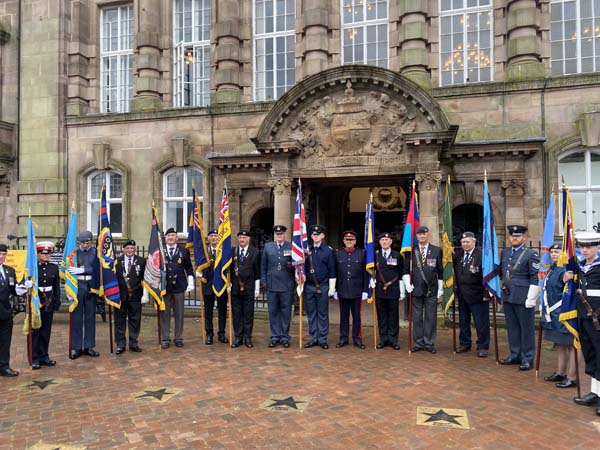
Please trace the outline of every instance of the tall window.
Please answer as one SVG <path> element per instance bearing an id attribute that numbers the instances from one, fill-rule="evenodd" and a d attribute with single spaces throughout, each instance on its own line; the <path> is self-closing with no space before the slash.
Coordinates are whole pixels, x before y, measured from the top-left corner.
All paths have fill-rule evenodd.
<path id="1" fill-rule="evenodd" d="M 254 96 L 256 101 L 272 100 L 281 97 L 295 82 L 295 0 L 254 0 L 254 7 L 254 87 Z"/>
<path id="2" fill-rule="evenodd" d="M 175 228 L 178 233 L 186 233 L 190 213 L 193 209 L 192 182 L 201 201 L 202 199 L 202 172 L 194 168 L 175 168 L 165 173 L 163 180 L 163 193 L 164 205 L 163 210 L 165 215 L 164 220 L 164 228 L 165 230 L 171 227 Z"/>
<path id="3" fill-rule="evenodd" d="M 439 8 L 440 12 L 440 69 L 441 75 L 440 82 L 442 86 L 475 82 L 492 81 L 493 41 L 492 29 L 493 23 L 492 0 L 440 0 Z"/>
<path id="4" fill-rule="evenodd" d="M 210 40 L 211 0 L 174 0 L 174 106 L 178 107 L 189 106 L 204 106 L 210 104 Z"/>
<path id="5" fill-rule="evenodd" d="M 99 171 L 93 173 L 88 177 L 87 196 L 87 229 L 96 235 L 97 231 L 99 211 L 100 207 L 102 186 L 104 185 L 106 190 L 107 212 L 110 222 L 112 235 L 120 235 L 123 231 L 123 206 L 122 177 L 119 173 L 111 171 Z"/>
<path id="6" fill-rule="evenodd" d="M 600 222 L 600 149 L 591 150 L 577 149 L 566 153 L 558 160 L 558 176 L 560 181 L 564 177 L 565 183 L 569 188 L 573 203 L 574 215 L 574 223 L 576 230 L 592 231 L 594 226 Z"/>
<path id="7" fill-rule="evenodd" d="M 343 64 L 367 64 L 387 68 L 388 64 L 388 0 L 341 0 Z"/>
<path id="8" fill-rule="evenodd" d="M 600 0 L 551 0 L 551 31 L 550 35 L 551 47 L 551 69 L 552 75 L 562 75 L 600 71 Z"/>
<path id="9" fill-rule="evenodd" d="M 101 31 L 100 48 L 101 70 L 101 112 L 129 112 L 133 90 L 133 30 L 134 26 L 133 11 L 133 6 L 131 4 L 122 6 L 101 8 Z"/>

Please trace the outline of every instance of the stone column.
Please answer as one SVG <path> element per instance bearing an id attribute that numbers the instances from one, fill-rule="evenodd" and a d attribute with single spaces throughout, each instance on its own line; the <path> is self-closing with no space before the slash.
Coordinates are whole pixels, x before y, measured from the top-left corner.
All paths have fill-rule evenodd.
<path id="1" fill-rule="evenodd" d="M 139 12 L 137 19 L 137 31 L 135 35 L 136 51 L 135 58 L 135 94 L 131 106 L 131 111 L 152 111 L 162 109 L 163 105 L 160 87 L 161 78 L 160 65 L 161 52 L 160 43 L 161 17 L 163 13 L 160 0 L 137 0 L 138 8 L 135 8 L 135 13 Z"/>
<path id="2" fill-rule="evenodd" d="M 67 74 L 68 80 L 66 114 L 70 116 L 80 116 L 89 113 L 89 98 L 94 96 L 89 94 L 90 84 L 89 68 L 90 60 L 89 50 L 90 32 L 90 13 L 88 3 L 79 1 L 70 3 L 71 13 L 70 34 L 70 38 L 67 42 Z"/>
<path id="3" fill-rule="evenodd" d="M 513 179 L 511 180 L 506 180 L 501 183 L 502 188 L 505 189 L 505 221 L 506 225 L 511 225 L 515 224 L 522 225 L 526 225 L 524 222 L 524 199 L 525 189 L 527 185 L 527 180 L 523 179 Z"/>
<path id="4" fill-rule="evenodd" d="M 292 179 L 288 177 L 280 177 L 269 180 L 268 184 L 273 188 L 274 194 L 274 225 L 285 225 L 288 229 L 286 235 L 286 239 L 290 239 L 291 235 L 292 216 L 290 207 Z"/>
<path id="5" fill-rule="evenodd" d="M 212 94 L 211 104 L 226 103 L 240 103 L 242 91 L 241 81 L 242 73 L 241 48 L 241 11 L 239 2 L 235 0 L 216 0 L 217 5 L 216 12 L 216 21 L 211 27 L 214 31 L 212 40 L 216 42 L 216 46 L 214 58 L 215 70 L 215 82 L 216 92 Z"/>
<path id="6" fill-rule="evenodd" d="M 330 12 L 328 8 L 330 3 L 319 0 L 305 0 L 302 4 L 301 21 L 302 19 L 302 79 L 327 69 L 329 57 L 329 38 L 328 34 L 329 26 L 329 16 Z"/>
<path id="7" fill-rule="evenodd" d="M 438 201 L 438 193 L 442 177 L 440 171 L 430 171 L 423 173 L 417 173 L 414 178 L 418 184 L 419 206 L 420 224 L 428 227 L 430 231 L 430 239 L 433 244 L 438 245 L 440 241 L 439 230 L 439 223 L 438 212 L 439 208 Z"/>
<path id="8" fill-rule="evenodd" d="M 508 0 L 507 5 L 507 79 L 513 81 L 544 78 L 546 73 L 541 59 L 541 34 L 540 30 L 541 14 L 541 2 L 536 0 Z"/>
<path id="9" fill-rule="evenodd" d="M 399 0 L 399 11 L 398 44 L 400 48 L 399 61 L 399 65 L 400 73 L 425 88 L 431 88 L 431 81 L 429 63 L 428 38 L 428 2 L 420 0 Z"/>

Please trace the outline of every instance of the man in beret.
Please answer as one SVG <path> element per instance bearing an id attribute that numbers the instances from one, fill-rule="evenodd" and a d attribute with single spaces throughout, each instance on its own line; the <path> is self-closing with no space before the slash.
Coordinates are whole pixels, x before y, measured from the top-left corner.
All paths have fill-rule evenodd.
<path id="1" fill-rule="evenodd" d="M 503 301 L 510 353 L 508 357 L 500 360 L 500 364 L 505 365 L 518 364 L 520 370 L 526 371 L 532 369 L 535 350 L 535 334 L 534 321 L 536 300 L 539 296 L 540 288 L 538 284 L 539 258 L 537 251 L 527 248 L 525 244 L 527 237 L 527 227 L 520 225 L 508 225 L 508 230 L 510 246 L 502 250 L 500 259 L 501 263 L 502 303 Z"/>
<path id="2" fill-rule="evenodd" d="M 272 348 L 280 343 L 286 348 L 290 346 L 290 326 L 294 286 L 294 270 L 292 266 L 292 247 L 291 242 L 284 240 L 287 229 L 284 225 L 275 225 L 272 230 L 274 234 L 274 241 L 266 243 L 261 257 L 261 285 L 266 288 L 270 329 L 270 341 L 268 346 Z"/>
<path id="3" fill-rule="evenodd" d="M 365 346 L 362 340 L 361 319 L 361 300 L 366 300 L 368 296 L 368 274 L 365 269 L 365 250 L 356 247 L 357 233 L 352 230 L 342 232 L 344 247 L 335 252 L 336 270 L 337 275 L 336 282 L 336 291 L 333 297 L 339 301 L 340 313 L 340 339 L 336 346 L 338 348 L 348 345 L 349 341 L 349 330 L 350 312 L 352 315 L 352 337 L 354 345 L 364 350 Z"/>
<path id="4" fill-rule="evenodd" d="M 443 295 L 443 274 L 442 251 L 440 247 L 434 245 L 429 242 L 429 228 L 421 225 L 416 231 L 416 236 L 418 243 L 414 248 L 411 254 L 412 264 L 412 283 L 410 278 L 411 264 L 405 264 L 403 279 L 407 292 L 413 292 L 412 312 L 413 328 L 413 352 L 425 350 L 436 354 L 435 342 L 437 331 L 437 309 L 438 301 Z"/>
<path id="5" fill-rule="evenodd" d="M 175 322 L 174 329 L 174 343 L 177 348 L 183 347 L 184 305 L 184 294 L 194 291 L 194 274 L 190 256 L 189 250 L 183 246 L 178 244 L 178 238 L 176 230 L 172 227 L 166 230 L 165 236 L 166 246 L 165 250 L 167 274 L 167 283 L 165 301 L 165 310 L 160 312 L 161 340 L 161 349 L 168 349 L 170 345 L 171 310 L 172 308 Z"/>
<path id="6" fill-rule="evenodd" d="M 377 252 L 375 260 L 376 264 L 376 307 L 378 329 L 380 338 L 376 348 L 381 349 L 388 345 L 396 350 L 400 349 L 398 340 L 399 334 L 399 302 L 405 295 L 401 278 L 403 273 L 403 264 L 404 260 L 398 251 L 392 249 L 393 240 L 392 235 L 388 232 L 384 232 L 379 235 L 379 242 L 381 249 Z"/>
<path id="7" fill-rule="evenodd" d="M 327 341 L 329 329 L 329 298 L 334 295 L 336 282 L 335 259 L 333 248 L 324 243 L 326 228 L 321 225 L 314 225 L 310 230 L 312 244 L 305 263 L 306 280 L 304 290 L 307 315 L 309 327 L 310 339 L 303 347 L 308 348 L 319 345 L 324 349 L 329 349 Z"/>
<path id="8" fill-rule="evenodd" d="M 15 270 L 11 267 L 5 264 L 8 248 L 5 244 L 0 244 L 0 376 L 9 377 L 14 377 L 18 376 L 18 372 L 10 368 L 9 362 L 10 358 L 10 348 L 12 336 L 13 322 L 13 315 L 12 306 L 10 302 L 10 295 L 17 295 L 16 288 L 16 277 Z"/>
<path id="9" fill-rule="evenodd" d="M 260 290 L 260 266 L 259 253 L 257 249 L 249 245 L 251 237 L 249 232 L 245 230 L 240 230 L 237 235 L 238 241 L 238 246 L 233 249 L 232 286 L 232 306 L 233 324 L 235 332 L 235 340 L 231 347 L 235 348 L 241 346 L 242 342 L 249 348 L 253 347 L 252 337 L 254 313 L 254 301 L 259 296 Z"/>
<path id="10" fill-rule="evenodd" d="M 227 294 L 216 297 L 212 287 L 216 254 L 216 249 L 218 242 L 218 230 L 213 229 L 209 231 L 207 236 L 208 244 L 207 250 L 210 257 L 210 266 L 206 268 L 200 273 L 204 300 L 205 323 L 206 337 L 205 345 L 212 345 L 214 337 L 213 318 L 215 299 L 217 303 L 218 323 L 218 330 L 217 334 L 219 343 L 229 343 L 225 333 L 227 316 Z"/>
<path id="11" fill-rule="evenodd" d="M 49 344 L 54 312 L 60 308 L 60 279 L 58 265 L 49 262 L 52 251 L 54 246 L 53 242 L 47 241 L 37 243 L 36 247 L 38 262 L 38 291 L 40 302 L 40 306 L 41 328 L 32 330 L 32 369 L 36 370 L 40 369 L 42 365 L 47 366 L 52 366 L 56 365 L 56 361 L 49 358 Z"/>
<path id="12" fill-rule="evenodd" d="M 123 254 L 118 257 L 116 261 L 115 268 L 120 290 L 121 306 L 119 309 L 115 309 L 115 327 L 116 355 L 124 353 L 126 346 L 126 326 L 129 331 L 129 350 L 136 352 L 140 352 L 143 350 L 139 347 L 138 340 L 140 331 L 141 321 L 142 303 L 148 303 L 148 293 L 144 291 L 142 285 L 146 264 L 146 260 L 136 254 L 137 247 L 135 240 L 126 240 L 123 245 Z"/>
<path id="13" fill-rule="evenodd" d="M 474 233 L 468 231 L 461 234 L 461 249 L 453 255 L 455 289 L 456 301 L 458 301 L 460 334 L 459 335 L 459 347 L 455 352 L 460 353 L 470 352 L 472 346 L 471 333 L 471 315 L 477 331 L 477 353 L 479 357 L 487 357 L 489 353 L 490 330 L 489 315 L 489 297 L 485 291 L 483 283 L 482 266 L 482 250 L 476 246 L 476 239 Z"/>
<path id="14" fill-rule="evenodd" d="M 70 356 L 71 359 L 75 359 L 83 355 L 94 357 L 98 357 L 100 353 L 94 350 L 95 344 L 96 306 L 97 298 L 96 294 L 91 293 L 92 281 L 92 276 L 94 272 L 94 267 L 98 267 L 99 263 L 96 248 L 92 246 L 92 240 L 93 236 L 90 231 L 86 230 L 78 235 L 79 246 L 76 252 L 75 266 L 68 268 L 69 272 L 78 279 L 78 294 L 77 292 L 78 304 L 72 314 L 72 346 Z"/>

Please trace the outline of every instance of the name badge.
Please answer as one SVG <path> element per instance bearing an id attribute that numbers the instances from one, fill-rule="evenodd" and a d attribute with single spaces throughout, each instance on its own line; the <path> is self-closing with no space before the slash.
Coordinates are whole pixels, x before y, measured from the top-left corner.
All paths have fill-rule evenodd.
<path id="1" fill-rule="evenodd" d="M 283 255 L 287 257 L 288 256 L 292 256 L 292 251 L 290 250 L 284 250 Z"/>
<path id="2" fill-rule="evenodd" d="M 387 264 L 391 266 L 397 266 L 397 259 L 395 258 L 389 257 L 387 260 Z"/>

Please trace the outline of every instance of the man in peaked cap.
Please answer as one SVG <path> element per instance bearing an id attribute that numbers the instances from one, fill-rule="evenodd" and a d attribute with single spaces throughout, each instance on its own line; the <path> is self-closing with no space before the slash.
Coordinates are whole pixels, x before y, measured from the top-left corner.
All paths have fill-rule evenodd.
<path id="1" fill-rule="evenodd" d="M 36 247 L 38 259 L 38 291 L 40 302 L 40 306 L 41 328 L 32 330 L 32 369 L 36 370 L 43 366 L 54 366 L 57 362 L 49 358 L 49 345 L 54 311 L 60 309 L 60 279 L 58 265 L 49 262 L 52 251 L 54 246 L 53 242 L 47 241 L 37 243 Z"/>
<path id="2" fill-rule="evenodd" d="M 265 244 L 261 260 L 261 284 L 267 291 L 267 296 L 270 330 L 270 338 L 269 347 L 274 347 L 279 343 L 286 348 L 290 346 L 290 326 L 292 306 L 294 291 L 294 270 L 292 266 L 292 247 L 291 242 L 284 240 L 287 229 L 284 225 L 275 225 L 273 229 L 274 241 Z"/>
<path id="3" fill-rule="evenodd" d="M 229 343 L 225 333 L 227 316 L 227 294 L 216 297 L 212 287 L 216 254 L 216 249 L 218 242 L 218 229 L 211 229 L 207 235 L 208 245 L 207 249 L 210 260 L 210 266 L 204 269 L 200 274 L 204 299 L 205 324 L 206 336 L 205 345 L 212 345 L 214 337 L 213 318 L 215 299 L 217 304 L 218 324 L 218 329 L 217 333 L 218 341 L 222 343 Z"/>
<path id="4" fill-rule="evenodd" d="M 500 258 L 501 262 L 502 302 L 503 300 L 510 353 L 508 357 L 499 362 L 503 365 L 518 364 L 520 370 L 526 371 L 532 369 L 535 350 L 535 330 L 534 325 L 535 307 L 540 289 L 538 284 L 539 256 L 538 252 L 526 247 L 527 227 L 520 225 L 509 225 L 507 228 L 509 236 L 510 246 L 503 249 Z"/>

